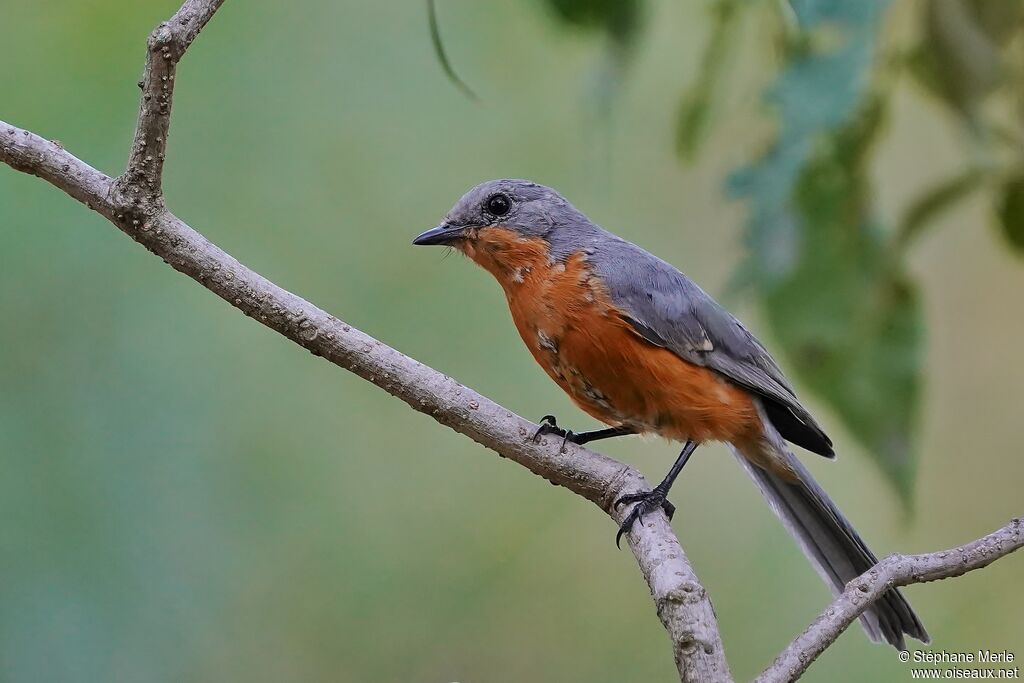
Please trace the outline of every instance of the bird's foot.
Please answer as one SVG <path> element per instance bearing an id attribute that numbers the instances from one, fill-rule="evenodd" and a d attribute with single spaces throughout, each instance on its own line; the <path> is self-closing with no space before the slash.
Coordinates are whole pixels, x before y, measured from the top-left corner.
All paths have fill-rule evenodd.
<path id="1" fill-rule="evenodd" d="M 553 434 L 563 438 L 560 448 L 560 452 L 564 452 L 566 443 L 574 441 L 576 434 L 571 430 L 564 429 L 558 426 L 556 417 L 552 415 L 545 415 L 540 421 L 540 425 L 534 434 L 532 439 L 536 444 L 542 435 Z"/>
<path id="2" fill-rule="evenodd" d="M 673 517 L 675 510 L 674 505 L 667 500 L 667 492 L 659 485 L 651 491 L 641 492 L 622 496 L 615 503 L 615 508 L 636 503 L 620 527 L 616 535 L 616 546 L 620 548 L 620 541 L 622 536 L 630 531 L 634 523 L 642 523 L 643 516 L 660 508 L 664 511 L 670 522 Z"/>

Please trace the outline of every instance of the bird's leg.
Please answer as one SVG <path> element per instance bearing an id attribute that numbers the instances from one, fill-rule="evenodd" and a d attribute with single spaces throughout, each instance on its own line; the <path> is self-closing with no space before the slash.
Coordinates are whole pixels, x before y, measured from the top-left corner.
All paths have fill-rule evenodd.
<path id="1" fill-rule="evenodd" d="M 564 450 L 565 444 L 571 442 L 580 445 L 599 440 L 621 436 L 635 434 L 635 430 L 627 427 L 614 427 L 578 433 L 559 427 L 556 418 L 552 415 L 545 415 L 540 421 L 540 425 L 532 438 L 536 443 L 541 435 L 554 434 L 564 437 L 560 450 Z"/>
<path id="2" fill-rule="evenodd" d="M 550 414 L 542 417 L 539 422 L 539 426 L 531 438 L 535 442 L 539 442 L 541 435 L 554 434 L 561 436 L 567 440 L 569 435 L 573 432 L 560 428 L 557 424 L 557 420 L 555 416 Z"/>
<path id="3" fill-rule="evenodd" d="M 661 507 L 671 521 L 676 508 L 667 500 L 667 495 L 675 480 L 698 445 L 695 440 L 688 440 L 671 468 L 662 481 L 651 491 L 624 495 L 615 502 L 615 508 L 632 503 L 637 503 L 621 525 L 616 536 L 616 544 L 618 548 L 622 534 L 629 532 L 635 522 L 641 522 L 644 515 Z"/>

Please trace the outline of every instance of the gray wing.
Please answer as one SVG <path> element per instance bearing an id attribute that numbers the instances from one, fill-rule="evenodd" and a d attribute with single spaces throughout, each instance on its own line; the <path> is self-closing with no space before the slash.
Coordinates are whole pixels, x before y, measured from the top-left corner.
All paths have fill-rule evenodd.
<path id="1" fill-rule="evenodd" d="M 784 438 L 813 452 L 829 457 L 834 455 L 831 441 L 800 402 L 781 370 L 761 343 L 734 317 L 691 280 L 674 267 L 631 243 L 607 233 L 607 238 L 596 241 L 589 260 L 607 287 L 613 302 L 627 314 L 631 325 L 648 341 L 671 351 L 687 361 L 713 370 L 762 397 L 768 417 Z"/>

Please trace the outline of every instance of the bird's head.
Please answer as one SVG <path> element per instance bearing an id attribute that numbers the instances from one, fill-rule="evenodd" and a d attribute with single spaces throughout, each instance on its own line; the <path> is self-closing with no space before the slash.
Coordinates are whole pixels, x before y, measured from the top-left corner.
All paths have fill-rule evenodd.
<path id="1" fill-rule="evenodd" d="M 472 188 L 459 199 L 438 226 L 419 235 L 412 242 L 417 245 L 449 245 L 458 247 L 460 242 L 477 238 L 480 232 L 489 228 L 500 228 L 512 231 L 525 238 L 544 237 L 556 226 L 563 214 L 577 213 L 562 196 L 550 188 L 525 180 L 501 179 L 484 182 Z"/>
<path id="2" fill-rule="evenodd" d="M 566 242 L 593 225 L 562 196 L 551 188 L 527 180 L 501 179 L 484 182 L 472 188 L 458 200 L 439 225 L 417 236 L 412 243 L 416 245 L 447 245 L 459 250 L 501 279 L 502 275 L 517 271 L 532 261 L 551 259 L 553 241 Z"/>

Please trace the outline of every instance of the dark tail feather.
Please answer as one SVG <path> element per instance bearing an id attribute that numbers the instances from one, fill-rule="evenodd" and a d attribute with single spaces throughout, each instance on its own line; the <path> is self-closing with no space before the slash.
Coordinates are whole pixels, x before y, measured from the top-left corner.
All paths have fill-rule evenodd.
<path id="1" fill-rule="evenodd" d="M 834 593 L 838 595 L 849 581 L 867 571 L 877 563 L 877 559 L 844 516 L 794 455 L 787 452 L 789 464 L 797 475 L 797 481 L 786 480 L 760 467 L 749 460 L 734 447 L 733 452 L 756 483 L 774 511 Z M 906 600 L 897 589 L 891 589 L 859 618 L 871 641 L 888 643 L 901 650 L 905 650 L 904 633 L 925 643 L 931 641 L 924 627 Z"/>

